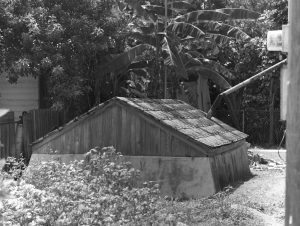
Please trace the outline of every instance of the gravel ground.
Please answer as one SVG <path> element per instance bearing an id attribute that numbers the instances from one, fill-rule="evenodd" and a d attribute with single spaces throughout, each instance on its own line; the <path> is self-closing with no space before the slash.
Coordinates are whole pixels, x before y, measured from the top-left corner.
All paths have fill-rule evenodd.
<path id="1" fill-rule="evenodd" d="M 236 189 L 229 197 L 236 203 L 238 203 L 242 206 L 245 206 L 251 210 L 256 215 L 264 220 L 260 225 L 284 225 L 285 207 L 284 208 L 285 200 L 285 179 L 286 177 L 285 170 L 286 150 L 267 149 L 251 148 L 253 149 L 248 149 L 255 154 L 258 154 L 264 158 L 273 160 L 282 164 L 278 165 L 273 163 L 265 165 L 263 164 L 251 167 L 251 171 L 254 176 L 249 180 L 244 182 L 239 186 Z"/>
<path id="2" fill-rule="evenodd" d="M 285 170 L 274 170 L 270 169 L 262 170 L 256 170 L 252 169 L 253 178 L 245 182 L 238 187 L 236 189 L 230 196 L 230 197 L 234 202 L 247 207 L 253 210 L 258 214 L 255 215 L 261 215 L 258 217 L 262 217 L 266 219 L 266 222 L 262 223 L 262 225 L 284 225 L 284 215 L 285 211 L 284 207 L 285 199 Z"/>
<path id="3" fill-rule="evenodd" d="M 268 149 L 254 148 L 250 148 L 249 151 L 251 151 L 255 154 L 257 154 L 261 155 L 261 156 L 266 158 L 275 160 L 277 162 L 281 163 L 285 163 L 286 161 L 286 150 L 284 149 L 279 149 L 281 150 L 275 149 Z"/>

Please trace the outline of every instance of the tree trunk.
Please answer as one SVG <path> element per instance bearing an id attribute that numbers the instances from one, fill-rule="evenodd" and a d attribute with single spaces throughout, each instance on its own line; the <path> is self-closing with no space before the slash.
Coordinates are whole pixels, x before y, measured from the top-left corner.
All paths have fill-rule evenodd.
<path id="1" fill-rule="evenodd" d="M 188 82 L 184 82 L 184 89 L 177 93 L 177 99 L 184 101 L 197 108 L 205 112 L 208 112 L 211 106 L 210 94 L 209 91 L 208 80 L 199 76 L 197 80 L 198 81 Z M 187 92 L 183 91 L 187 89 Z"/>
<path id="2" fill-rule="evenodd" d="M 204 78 L 200 76 L 199 76 L 197 80 L 197 107 L 205 112 L 208 112 L 211 106 L 210 94 L 209 92 L 208 79 Z"/>

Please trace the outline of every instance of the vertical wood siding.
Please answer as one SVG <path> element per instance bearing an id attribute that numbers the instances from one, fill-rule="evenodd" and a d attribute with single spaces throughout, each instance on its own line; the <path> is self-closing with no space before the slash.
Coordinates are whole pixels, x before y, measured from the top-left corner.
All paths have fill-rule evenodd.
<path id="1" fill-rule="evenodd" d="M 64 124 L 65 120 L 63 112 L 59 112 L 48 109 L 39 109 L 35 110 L 30 110 L 27 114 L 23 115 L 23 152 L 24 156 L 28 161 L 31 155 L 31 143 L 36 140 L 55 129 Z"/>
<path id="2" fill-rule="evenodd" d="M 38 79 L 34 79 L 33 77 L 19 77 L 17 84 L 10 84 L 6 79 L 4 74 L 0 74 L 0 108 L 6 108 L 11 110 L 15 112 L 15 120 L 18 120 L 23 111 L 28 111 L 32 109 L 38 109 L 39 97 Z"/>
<path id="3" fill-rule="evenodd" d="M 242 181 L 246 179 L 250 176 L 249 164 L 248 162 L 247 151 L 247 147 L 245 141 L 244 143 L 230 151 L 227 151 L 221 154 L 214 156 L 214 158 L 211 158 L 211 162 L 215 176 L 214 177 L 218 179 L 217 183 L 219 184 L 220 188 L 223 188 L 228 185 L 234 182 L 238 181 Z"/>
<path id="4" fill-rule="evenodd" d="M 90 149 L 96 146 L 102 147 L 107 146 L 114 146 L 120 152 L 125 155 L 142 156 L 166 156 L 183 157 L 204 156 L 195 147 L 186 142 L 167 127 L 161 126 L 158 122 L 154 122 L 146 117 L 141 113 L 129 107 L 117 104 L 108 106 L 104 109 L 97 111 L 80 121 L 67 126 L 61 131 L 57 132 L 55 136 L 47 138 L 33 146 L 34 153 L 47 153 L 51 150 L 64 154 L 82 154 L 86 152 Z"/>

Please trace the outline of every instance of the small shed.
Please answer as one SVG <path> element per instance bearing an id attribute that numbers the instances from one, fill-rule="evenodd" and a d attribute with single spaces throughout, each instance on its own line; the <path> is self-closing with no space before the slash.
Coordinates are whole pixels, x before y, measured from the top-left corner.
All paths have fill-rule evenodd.
<path id="1" fill-rule="evenodd" d="M 247 156 L 247 144 L 245 140 L 247 135 L 231 127 L 215 118 L 208 119 L 205 112 L 195 108 L 182 101 L 171 99 L 141 99 L 116 97 L 95 107 L 91 110 L 33 143 L 31 162 L 48 160 L 51 156 L 64 161 L 83 158 L 83 154 L 95 146 L 103 147 L 108 146 L 113 146 L 127 158 L 137 168 L 141 170 L 143 179 L 156 181 L 160 184 L 162 193 L 174 196 L 202 197 L 214 194 L 228 184 L 245 179 L 250 173 Z"/>

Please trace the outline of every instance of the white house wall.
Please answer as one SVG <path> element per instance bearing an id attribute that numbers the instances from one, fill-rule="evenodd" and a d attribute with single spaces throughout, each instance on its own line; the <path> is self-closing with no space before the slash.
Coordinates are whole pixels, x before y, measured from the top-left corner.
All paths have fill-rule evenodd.
<path id="1" fill-rule="evenodd" d="M 4 108 L 9 109 L 15 113 L 15 120 L 18 120 L 23 111 L 28 111 L 33 109 L 37 109 L 39 105 L 39 80 L 32 77 L 23 77 L 19 78 L 17 84 L 10 84 L 6 79 L 4 75 L 0 75 L 0 108 Z"/>

